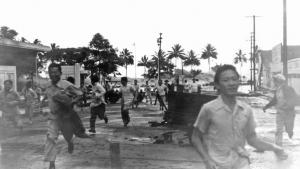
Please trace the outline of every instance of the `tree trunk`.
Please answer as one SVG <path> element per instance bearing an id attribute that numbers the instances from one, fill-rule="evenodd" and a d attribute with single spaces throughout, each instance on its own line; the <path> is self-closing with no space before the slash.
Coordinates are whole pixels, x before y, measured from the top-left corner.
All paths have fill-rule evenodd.
<path id="1" fill-rule="evenodd" d="M 181 59 L 182 71 L 182 76 L 183 74 L 183 61 Z"/>
<path id="2" fill-rule="evenodd" d="M 210 72 L 210 58 L 209 56 L 208 61 L 209 68 L 208 72 Z"/>
<path id="3" fill-rule="evenodd" d="M 127 76 L 127 65 L 125 65 L 126 73 L 126 78 Z"/>

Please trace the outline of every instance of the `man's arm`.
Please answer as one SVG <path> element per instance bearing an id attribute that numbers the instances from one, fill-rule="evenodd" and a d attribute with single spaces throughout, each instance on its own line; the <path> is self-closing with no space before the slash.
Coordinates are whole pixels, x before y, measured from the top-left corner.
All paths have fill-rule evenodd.
<path id="1" fill-rule="evenodd" d="M 264 111 L 269 108 L 273 106 L 277 103 L 276 95 L 274 95 L 272 99 L 268 104 L 263 107 L 263 111 Z"/>
<path id="2" fill-rule="evenodd" d="M 254 121 L 254 116 L 252 110 L 250 110 L 249 118 L 248 119 L 247 123 L 245 127 L 245 133 L 248 144 L 260 151 L 273 151 L 276 153 L 284 152 L 282 151 L 284 150 L 280 147 L 274 144 L 266 142 L 258 138 L 255 130 L 256 126 L 255 119 Z"/>
<path id="3" fill-rule="evenodd" d="M 205 104 L 201 109 L 195 122 L 192 136 L 191 141 L 193 145 L 196 149 L 205 162 L 207 169 L 216 169 L 216 164 L 210 156 L 209 156 L 207 148 L 205 144 L 204 143 L 204 134 L 209 130 L 210 122 L 209 112 L 209 108 L 208 107 L 207 109 Z"/>
<path id="4" fill-rule="evenodd" d="M 276 145 L 262 140 L 258 138 L 256 134 L 254 134 L 247 139 L 248 144 L 260 151 L 271 151 L 278 152 L 283 150 L 282 148 Z"/>
<path id="5" fill-rule="evenodd" d="M 208 168 L 208 169 L 212 169 L 216 168 L 216 164 L 215 163 L 208 154 L 207 150 L 204 145 L 203 142 L 203 134 L 199 129 L 195 128 L 194 127 L 192 135 L 192 139 L 191 140 L 193 145 L 196 149 L 197 151 L 203 159 L 205 163 Z"/>

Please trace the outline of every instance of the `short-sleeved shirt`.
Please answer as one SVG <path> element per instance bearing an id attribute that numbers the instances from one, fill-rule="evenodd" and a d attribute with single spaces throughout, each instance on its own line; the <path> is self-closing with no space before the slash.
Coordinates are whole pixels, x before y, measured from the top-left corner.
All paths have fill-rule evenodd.
<path id="1" fill-rule="evenodd" d="M 281 86 L 277 88 L 276 91 L 276 96 L 275 94 L 277 102 L 275 106 L 275 107 L 278 111 L 282 113 L 282 112 L 286 112 L 286 109 L 283 107 L 287 107 L 284 105 L 286 105 L 287 99 L 284 95 L 283 86 Z"/>
<path id="2" fill-rule="evenodd" d="M 161 96 L 165 96 L 166 95 L 167 85 L 166 87 L 163 83 L 160 87 L 158 84 L 156 88 L 157 90 L 159 95 Z"/>
<path id="3" fill-rule="evenodd" d="M 104 94 L 105 96 L 106 91 L 103 86 L 99 83 L 95 83 L 92 87 L 92 90 L 95 95 L 96 96 L 92 99 L 91 106 L 92 107 L 94 107 L 99 105 L 103 103 L 105 103 Z"/>
<path id="4" fill-rule="evenodd" d="M 1 91 L 0 96 L 1 107 L 0 107 L 4 113 L 4 114 L 8 116 L 13 115 L 17 115 L 15 114 L 19 113 L 19 107 L 18 105 L 10 106 L 9 106 L 4 103 L 15 101 L 20 101 L 20 97 L 18 93 L 12 89 L 7 92 L 5 90 Z"/>
<path id="5" fill-rule="evenodd" d="M 61 80 L 55 85 L 53 85 L 50 81 L 50 83 L 46 89 L 45 93 L 48 99 L 48 104 L 50 109 L 49 118 L 50 119 L 57 119 L 58 117 L 57 113 L 54 112 L 61 111 L 62 110 L 58 110 L 58 107 L 53 100 L 53 96 L 57 94 L 57 93 L 62 91 L 63 90 L 67 89 L 68 87 L 73 86 L 73 84 L 65 80 Z"/>
<path id="6" fill-rule="evenodd" d="M 207 148 L 209 156 L 218 164 L 226 167 L 236 165 L 235 162 L 239 162 L 240 158 L 237 152 L 242 150 L 246 151 L 244 148 L 247 137 L 257 133 L 255 133 L 255 129 L 256 125 L 251 107 L 245 103 L 238 100 L 237 101 L 233 111 L 225 104 L 220 95 L 218 98 L 208 103 L 203 105 L 198 116 L 194 125 L 200 132 L 204 134 L 204 143 Z"/>
<path id="7" fill-rule="evenodd" d="M 34 103 L 35 99 L 37 99 L 37 95 L 35 91 L 31 88 L 26 89 L 25 87 L 22 91 L 23 95 L 24 95 L 25 99 L 27 105 L 30 105 Z"/>
<path id="8" fill-rule="evenodd" d="M 135 89 L 130 85 L 126 85 L 128 86 L 121 86 L 120 90 L 122 94 L 121 103 L 123 107 L 123 109 L 130 109 L 132 105 L 132 103 L 134 96 Z"/>
<path id="9" fill-rule="evenodd" d="M 145 92 L 146 94 L 150 94 L 151 93 L 151 89 L 149 85 L 146 85 L 145 88 Z"/>
<path id="10" fill-rule="evenodd" d="M 139 91 L 139 85 L 133 85 L 134 90 L 137 94 Z"/>

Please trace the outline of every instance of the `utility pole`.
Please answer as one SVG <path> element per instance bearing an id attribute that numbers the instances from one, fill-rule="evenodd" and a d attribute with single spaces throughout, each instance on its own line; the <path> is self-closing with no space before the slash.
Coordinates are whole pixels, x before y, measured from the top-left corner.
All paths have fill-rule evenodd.
<path id="1" fill-rule="evenodd" d="M 136 78 L 136 56 L 137 58 L 136 51 L 136 46 L 135 41 L 133 44 L 135 52 L 134 60 L 135 74 L 135 80 Z"/>
<path id="2" fill-rule="evenodd" d="M 282 53 L 283 57 L 282 55 L 283 69 L 283 75 L 284 75 L 286 79 L 288 79 L 288 75 L 287 60 L 287 22 L 286 5 L 286 0 L 283 0 L 283 42 L 282 51 L 283 49 Z"/>
<path id="3" fill-rule="evenodd" d="M 160 64 L 161 50 L 162 36 L 161 38 L 162 34 L 163 33 L 159 33 L 159 38 L 157 39 L 157 43 L 159 47 L 158 56 L 158 80 L 160 80 Z"/>
<path id="4" fill-rule="evenodd" d="M 250 42 L 250 80 L 251 92 L 253 89 L 253 67 L 252 63 L 253 57 L 252 49 L 253 43 L 252 45 L 253 36 L 251 31 Z"/>
<path id="5" fill-rule="evenodd" d="M 253 79 L 254 87 L 254 91 L 256 91 L 256 53 L 257 55 L 255 40 L 256 40 L 255 37 L 256 39 L 255 24 L 255 20 L 256 16 L 254 14 L 253 17 Z"/>
<path id="6" fill-rule="evenodd" d="M 252 17 L 253 21 L 253 34 L 252 39 L 254 40 L 250 42 L 252 42 L 252 50 L 253 48 L 252 58 L 253 70 L 252 68 L 253 72 L 253 83 L 254 91 L 256 91 L 257 90 L 256 85 L 256 65 L 257 49 L 258 49 L 256 43 L 256 17 L 259 17 L 255 15 L 252 16 L 248 16 L 248 17 Z"/>

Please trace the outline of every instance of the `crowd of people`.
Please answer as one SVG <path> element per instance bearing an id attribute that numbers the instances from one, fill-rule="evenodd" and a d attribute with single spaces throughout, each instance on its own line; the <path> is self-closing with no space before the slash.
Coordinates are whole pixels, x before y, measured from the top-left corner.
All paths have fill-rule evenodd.
<path id="1" fill-rule="evenodd" d="M 295 102 L 297 95 L 294 90 L 285 83 L 285 77 L 281 74 L 274 76 L 274 82 L 276 89 L 274 97 L 263 109 L 264 111 L 274 105 L 277 111 L 276 124 L 275 144 L 270 143 L 260 140 L 255 130 L 256 126 L 255 121 L 251 107 L 236 98 L 239 84 L 239 75 L 234 66 L 230 65 L 223 65 L 216 71 L 214 83 L 219 95 L 218 98 L 203 105 L 197 118 L 194 124 L 194 129 L 191 139 L 192 143 L 195 148 L 203 158 L 208 169 L 248 169 L 250 161 L 249 154 L 244 147 L 246 142 L 260 151 L 273 151 L 281 158 L 287 158 L 287 155 L 282 148 L 282 134 L 285 128 L 290 138 L 293 138 L 293 132 L 295 116 Z M 83 138 L 89 138 L 78 114 L 73 109 L 78 102 L 84 102 L 84 106 L 88 97 L 90 100 L 90 125 L 88 131 L 92 134 L 96 133 L 96 129 L 95 124 L 97 117 L 102 120 L 107 124 L 110 121 L 106 114 L 106 106 L 109 102 L 106 94 L 114 89 L 107 82 L 102 86 L 98 75 L 90 75 L 91 84 L 90 95 L 86 86 L 77 89 L 74 85 L 74 78 L 61 79 L 62 72 L 60 64 L 52 63 L 48 68 L 50 82 L 44 91 L 31 81 L 26 82 L 25 86 L 21 93 L 24 97 L 24 103 L 25 113 L 28 117 L 30 125 L 33 120 L 33 113 L 35 109 L 41 111 L 40 106 L 41 102 L 47 99 L 50 111 L 47 118 L 47 130 L 45 148 L 45 161 L 49 162 L 49 169 L 55 169 L 55 163 L 57 151 L 56 144 L 60 130 L 68 144 L 68 151 L 72 154 L 74 146 L 72 140 L 73 135 Z M 130 110 L 137 108 L 139 104 L 145 99 L 145 102 L 155 105 L 158 101 L 160 110 L 164 111 L 168 109 L 168 92 L 176 90 L 174 84 L 169 84 L 167 79 L 163 82 L 160 78 L 153 91 L 147 80 L 144 84 L 144 92 L 136 79 L 132 85 L 128 83 L 127 77 L 122 77 L 119 94 L 121 103 L 120 112 L 124 127 L 127 127 L 130 122 Z M 23 127 L 22 119 L 19 112 L 19 106 L 21 102 L 21 98 L 19 93 L 13 90 L 13 80 L 4 80 L 4 87 L 0 93 L 0 104 L 2 115 L 1 126 L 5 121 L 10 121 L 16 127 L 22 129 Z M 202 90 L 193 78 L 192 84 L 185 83 L 183 92 L 194 93 L 198 93 Z M 41 99 L 41 95 L 45 95 L 44 99 Z"/>

